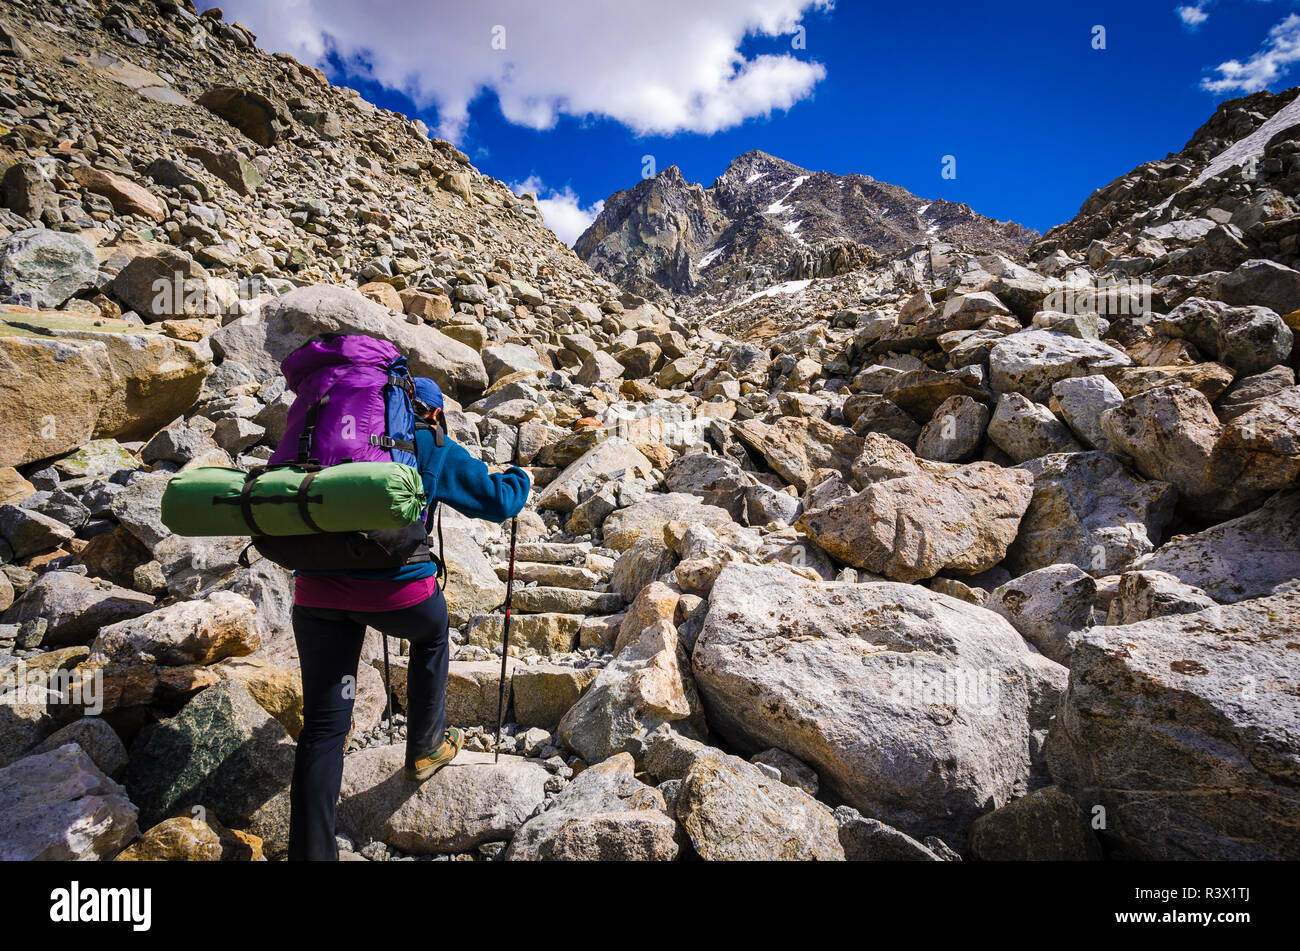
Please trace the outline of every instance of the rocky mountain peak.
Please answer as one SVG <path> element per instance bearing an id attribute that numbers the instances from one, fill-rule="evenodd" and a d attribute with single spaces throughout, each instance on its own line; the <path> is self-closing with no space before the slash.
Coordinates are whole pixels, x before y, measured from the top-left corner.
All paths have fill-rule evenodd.
<path id="1" fill-rule="evenodd" d="M 690 186 L 674 177 L 658 186 L 640 185 L 609 197 L 602 213 L 574 247 L 578 254 L 603 276 L 640 295 L 670 298 L 674 295 L 724 302 L 789 279 L 830 275 L 845 267 L 856 267 L 878 254 L 897 254 L 937 240 L 993 248 L 1019 258 L 1038 235 L 1015 224 L 995 222 L 974 213 L 968 206 L 941 201 L 928 201 L 863 174 L 839 175 L 806 169 L 758 149 L 738 155 L 710 187 Z"/>
<path id="2" fill-rule="evenodd" d="M 742 183 L 751 184 L 757 180 L 757 176 L 772 175 L 786 175 L 793 178 L 808 171 L 787 161 L 760 150 L 750 150 L 734 158 L 723 173 L 714 183 L 714 187 L 724 183 L 733 184 Z"/>

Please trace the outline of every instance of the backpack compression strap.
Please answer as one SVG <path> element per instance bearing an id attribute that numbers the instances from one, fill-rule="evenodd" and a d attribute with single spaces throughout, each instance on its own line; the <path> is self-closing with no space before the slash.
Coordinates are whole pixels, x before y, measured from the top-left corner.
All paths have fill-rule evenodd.
<path id="1" fill-rule="evenodd" d="M 255 538 L 265 534 L 256 523 L 253 506 L 257 504 L 296 504 L 300 515 L 306 525 L 314 532 L 325 534 L 312 517 L 308 507 L 309 503 L 323 503 L 323 495 L 310 495 L 308 490 L 321 467 L 312 463 L 295 493 L 291 495 L 275 495 L 255 498 L 252 494 L 257 479 L 270 470 L 297 466 L 297 464 L 283 464 L 255 467 L 246 474 L 244 484 L 238 497 L 213 497 L 213 504 L 231 504 L 239 506 L 242 518 L 249 529 L 249 535 Z"/>
<path id="2" fill-rule="evenodd" d="M 388 449 L 397 449 L 417 456 L 415 441 L 397 440 L 387 436 L 371 435 L 369 439 L 370 445 Z M 415 430 L 428 429 L 433 433 L 433 439 L 436 446 L 441 447 L 445 445 L 444 424 L 432 425 L 422 421 L 417 421 L 414 425 Z"/>
<path id="3" fill-rule="evenodd" d="M 415 444 L 411 441 L 394 439 L 385 435 L 372 435 L 369 438 L 369 445 L 376 446 L 388 450 L 396 449 L 415 455 Z"/>
<path id="4" fill-rule="evenodd" d="M 299 437 L 297 462 L 303 464 L 311 462 L 310 455 L 312 442 L 319 419 L 321 408 L 329 402 L 329 394 L 327 393 L 307 409 L 304 419 L 304 425 Z"/>
<path id="5" fill-rule="evenodd" d="M 257 525 L 254 518 L 252 505 L 253 501 L 251 493 L 255 483 L 255 478 L 251 472 L 246 479 L 241 491 L 238 501 L 243 519 L 249 528 L 251 535 L 256 536 L 264 534 Z"/>
<path id="6" fill-rule="evenodd" d="M 310 485 L 320 470 L 312 470 L 305 474 L 298 488 L 296 495 L 297 506 L 299 514 L 304 523 L 315 533 L 325 533 L 312 517 L 309 510 L 309 503 L 313 499 L 308 493 Z M 322 497 L 318 496 L 314 499 L 319 502 Z"/>
<path id="7" fill-rule="evenodd" d="M 386 434 L 370 434 L 369 444 L 389 451 L 397 450 L 413 455 L 417 454 L 413 440 L 401 440 L 392 438 Z M 414 381 L 407 375 L 391 372 L 391 366 L 385 386 L 386 390 L 391 388 L 405 392 L 409 401 L 414 397 Z M 404 371 L 405 363 L 403 359 L 400 363 Z"/>

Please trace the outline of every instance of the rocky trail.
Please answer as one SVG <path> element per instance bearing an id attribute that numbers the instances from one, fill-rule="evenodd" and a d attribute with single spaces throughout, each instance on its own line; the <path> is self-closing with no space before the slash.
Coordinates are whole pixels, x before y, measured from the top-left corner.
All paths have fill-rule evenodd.
<path id="1" fill-rule="evenodd" d="M 0 4 L 0 813 L 0 859 L 279 860 L 286 851 L 289 783 L 302 710 L 288 571 L 264 560 L 240 563 L 247 539 L 175 537 L 160 521 L 159 499 L 170 476 L 190 466 L 263 464 L 283 433 L 290 402 L 278 361 L 313 333 L 343 331 L 387 337 L 446 390 L 451 436 L 489 463 L 527 465 L 536 489 L 520 519 L 503 756 L 492 762 L 509 529 L 444 513 L 453 641 L 447 720 L 469 730 L 466 753 L 421 786 L 401 778 L 405 654 L 391 643 L 395 723 L 386 723 L 380 637 L 366 635 L 338 812 L 345 860 L 706 859 L 922 860 L 1300 859 L 1300 392 L 1295 332 L 1300 326 L 1300 115 L 1288 118 L 1296 90 L 1225 102 L 1183 150 L 1097 190 L 1076 218 L 1041 237 L 957 215 L 951 235 L 891 230 L 887 246 L 852 253 L 842 232 L 807 233 L 808 271 L 757 239 L 726 283 L 652 290 L 663 246 L 580 259 L 543 226 L 535 203 L 478 172 L 458 149 L 286 56 L 261 52 L 249 30 L 181 0 Z"/>

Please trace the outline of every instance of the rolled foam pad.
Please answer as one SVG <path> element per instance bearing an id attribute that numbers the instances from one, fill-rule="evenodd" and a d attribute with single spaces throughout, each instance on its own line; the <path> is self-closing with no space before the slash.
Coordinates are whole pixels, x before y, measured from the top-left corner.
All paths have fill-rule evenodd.
<path id="1" fill-rule="evenodd" d="M 311 474 L 295 467 L 274 468 L 253 479 L 250 508 L 254 524 L 249 525 L 240 502 L 247 475 L 243 470 L 221 467 L 199 467 L 176 474 L 166 486 L 161 505 L 161 521 L 174 533 L 185 536 L 228 536 L 251 535 L 287 536 L 313 534 L 313 529 L 302 517 L 299 504 L 301 484 Z M 336 465 L 317 471 L 306 490 L 308 514 L 322 532 L 341 532 L 403 528 L 418 520 L 426 505 L 421 478 L 414 468 L 394 462 L 357 462 Z"/>

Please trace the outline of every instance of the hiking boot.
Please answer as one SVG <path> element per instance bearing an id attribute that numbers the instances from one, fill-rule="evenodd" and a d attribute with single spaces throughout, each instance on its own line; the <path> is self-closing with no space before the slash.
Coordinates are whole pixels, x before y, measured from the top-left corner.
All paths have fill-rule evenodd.
<path id="1" fill-rule="evenodd" d="M 416 758 L 413 765 L 404 766 L 404 774 L 407 779 L 415 781 L 424 781 L 445 766 L 452 762 L 463 746 L 464 742 L 464 733 L 456 727 L 449 727 L 445 732 L 445 739 L 435 750 Z"/>

